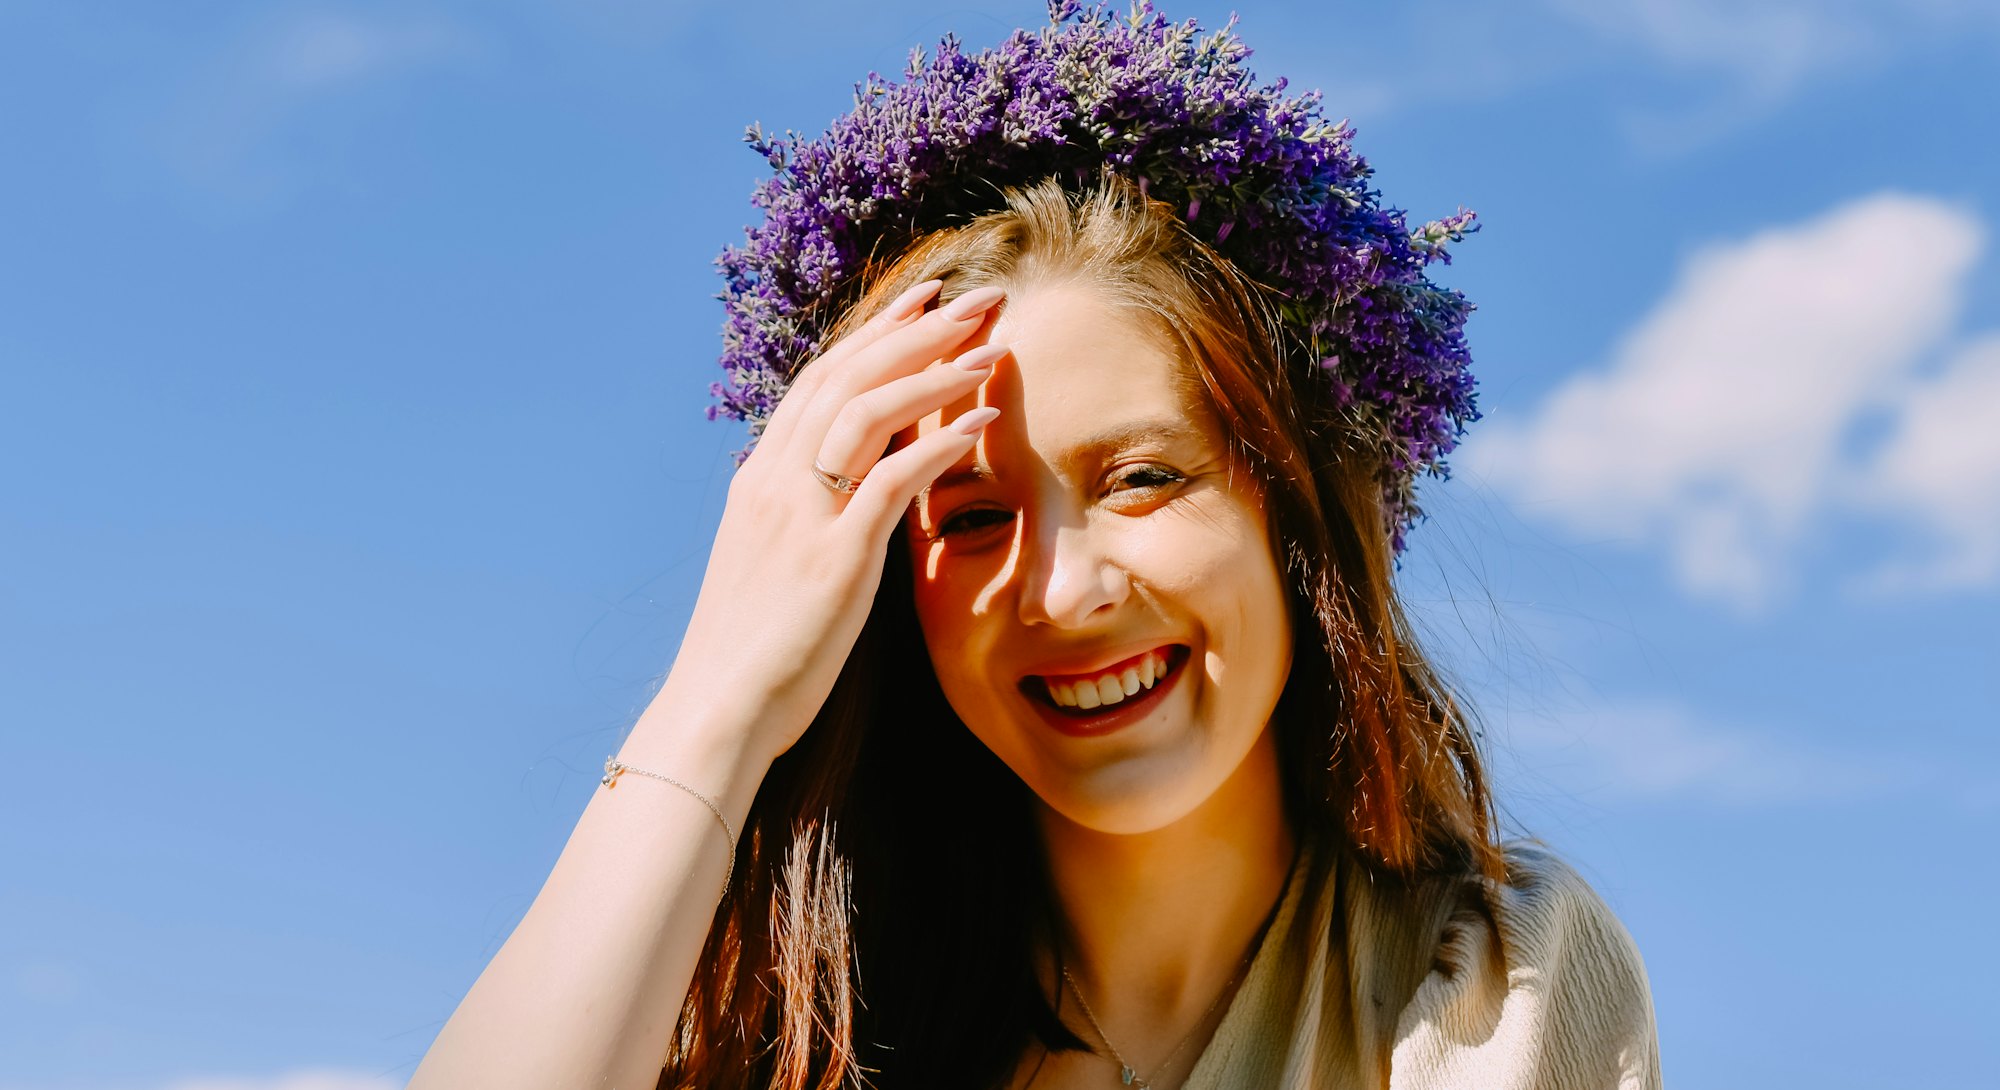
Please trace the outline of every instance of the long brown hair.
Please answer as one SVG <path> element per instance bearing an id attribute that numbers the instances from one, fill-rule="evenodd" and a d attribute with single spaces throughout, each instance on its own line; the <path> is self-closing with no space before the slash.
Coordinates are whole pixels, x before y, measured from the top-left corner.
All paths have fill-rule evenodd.
<path id="1" fill-rule="evenodd" d="M 1052 1048 L 1085 1047 L 1055 1016 L 1032 974 L 1031 941 L 1049 898 L 1025 785 L 960 724 L 936 684 L 911 602 L 912 576 L 903 542 L 891 541 L 874 609 L 826 704 L 798 744 L 774 763 L 750 810 L 731 893 L 717 911 L 659 1086 L 771 1090 L 1001 1084 L 1031 1041 Z M 1005 208 L 912 240 L 856 277 L 829 344 L 912 284 L 943 278 L 942 301 L 989 283 L 1017 290 L 1053 280 L 1082 280 L 1177 347 L 1233 445 L 1231 454 L 1262 483 L 1289 594 L 1294 663 L 1274 715 L 1287 816 L 1302 833 L 1323 833 L 1386 881 L 1466 870 L 1501 876 L 1494 812 L 1469 715 L 1417 649 L 1394 591 L 1378 466 L 1276 317 L 1274 294 L 1189 233 L 1168 207 L 1108 171 L 1094 185 L 1067 188 L 1054 178 L 1004 191 Z"/>

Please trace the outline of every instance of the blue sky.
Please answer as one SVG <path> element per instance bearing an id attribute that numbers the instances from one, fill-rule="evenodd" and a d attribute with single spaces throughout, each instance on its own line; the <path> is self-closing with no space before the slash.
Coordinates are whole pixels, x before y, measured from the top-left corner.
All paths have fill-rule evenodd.
<path id="1" fill-rule="evenodd" d="M 330 3 L 0 4 L 0 203 L 0 754 L 10 782 L 0 797 L 0 1090 L 386 1090 L 399 1086 L 539 888 L 611 753 L 672 656 L 699 581 L 741 426 L 705 421 L 721 316 L 713 257 L 754 219 L 747 197 L 765 165 L 740 142 L 746 124 L 817 131 L 850 104 L 851 84 L 951 30 L 976 47 L 1044 18 L 1039 1 L 956 4 Z M 1258 73 L 1325 90 L 1328 117 L 1350 117 L 1387 202 L 1422 220 L 1473 207 L 1485 224 L 1436 275 L 1479 304 L 1469 326 L 1485 412 L 1428 501 L 1401 578 L 1411 607 L 1486 719 L 1508 812 L 1575 860 L 1625 920 L 1648 961 L 1670 1086 L 1847 1088 L 1985 1084 L 2000 1065 L 1990 917 L 2000 816 L 2000 258 L 2000 153 L 1993 150 L 2000 9 L 1967 0 L 1527 0 L 1517 5 L 1264 3 L 1170 3 L 1165 14 L 1219 27 L 1234 9 Z"/>

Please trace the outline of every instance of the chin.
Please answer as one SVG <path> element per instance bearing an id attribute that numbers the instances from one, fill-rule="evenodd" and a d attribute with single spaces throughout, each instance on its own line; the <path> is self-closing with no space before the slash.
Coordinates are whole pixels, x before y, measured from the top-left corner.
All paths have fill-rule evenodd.
<path id="1" fill-rule="evenodd" d="M 1172 773 L 1162 769 L 1160 761 L 1139 759 L 1053 783 L 1024 779 L 1042 804 L 1076 826 L 1107 834 L 1130 835 L 1149 833 L 1179 823 L 1215 793 L 1204 768 L 1182 768 Z"/>

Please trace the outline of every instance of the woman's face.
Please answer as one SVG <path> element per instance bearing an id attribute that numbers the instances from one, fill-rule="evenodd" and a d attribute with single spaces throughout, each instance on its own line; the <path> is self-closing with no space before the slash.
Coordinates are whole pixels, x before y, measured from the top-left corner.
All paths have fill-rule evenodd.
<path id="1" fill-rule="evenodd" d="M 1054 810 L 1080 825 L 1106 832 L 1143 833 L 1177 821 L 1210 798 L 1255 749 L 1275 746 L 1266 729 L 1292 662 L 1286 598 L 1257 484 L 1241 467 L 1232 472 L 1223 435 L 1190 387 L 1196 383 L 1187 366 L 1087 287 L 1049 284 L 1010 298 L 980 338 L 1012 346 L 975 396 L 920 421 L 902 440 L 939 427 L 981 403 L 1003 409 L 975 448 L 920 496 L 905 519 L 918 618 L 943 693 L 968 728 Z M 1167 672 L 1149 689 L 1152 669 Z"/>

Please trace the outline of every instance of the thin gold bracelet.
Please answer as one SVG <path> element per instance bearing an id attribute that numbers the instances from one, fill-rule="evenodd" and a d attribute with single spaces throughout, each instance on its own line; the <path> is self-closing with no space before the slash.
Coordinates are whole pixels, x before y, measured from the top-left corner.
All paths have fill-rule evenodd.
<path id="1" fill-rule="evenodd" d="M 605 773 L 600 782 L 608 788 L 614 787 L 619 776 L 627 771 L 661 780 L 680 788 L 701 801 L 715 816 L 722 827 L 728 842 L 727 866 L 723 891 L 718 903 L 727 896 L 733 876 L 734 857 L 736 853 L 736 837 L 719 807 L 706 796 L 685 784 L 668 776 L 619 762 L 614 755 L 606 758 Z"/>

